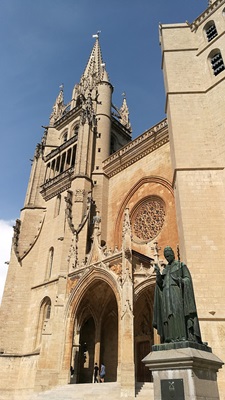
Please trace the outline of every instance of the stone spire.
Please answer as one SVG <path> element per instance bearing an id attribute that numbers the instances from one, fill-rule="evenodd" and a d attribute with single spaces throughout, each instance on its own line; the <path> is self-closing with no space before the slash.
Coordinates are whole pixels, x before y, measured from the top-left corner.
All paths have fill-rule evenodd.
<path id="1" fill-rule="evenodd" d="M 84 98 L 87 98 L 90 92 L 97 92 L 97 85 L 101 82 L 109 82 L 109 78 L 107 72 L 105 68 L 105 64 L 103 61 L 102 54 L 99 41 L 99 33 L 95 34 L 97 35 L 93 35 L 96 39 L 89 58 L 86 66 L 79 83 L 74 86 L 72 100 L 72 107 L 76 106 L 80 103 L 83 103 Z"/>
<path id="2" fill-rule="evenodd" d="M 64 98 L 63 85 L 60 86 L 60 91 L 57 97 L 50 116 L 50 125 L 53 125 L 55 122 L 57 120 L 62 116 L 63 110 L 65 106 L 64 103 Z"/>
<path id="3" fill-rule="evenodd" d="M 93 47 L 92 51 L 85 69 L 83 74 L 81 78 L 81 83 L 83 80 L 87 80 L 89 85 L 90 85 L 90 89 L 94 85 L 102 80 L 104 74 L 105 66 L 104 62 L 103 62 L 101 50 L 99 42 L 99 36 L 98 34 L 96 35 L 92 35 L 97 38 Z"/>
<path id="4" fill-rule="evenodd" d="M 120 116 L 120 120 L 121 124 L 125 126 L 130 132 L 132 131 L 130 122 L 129 117 L 129 111 L 126 100 L 125 93 L 123 93 L 124 96 L 122 105 L 119 111 Z"/>

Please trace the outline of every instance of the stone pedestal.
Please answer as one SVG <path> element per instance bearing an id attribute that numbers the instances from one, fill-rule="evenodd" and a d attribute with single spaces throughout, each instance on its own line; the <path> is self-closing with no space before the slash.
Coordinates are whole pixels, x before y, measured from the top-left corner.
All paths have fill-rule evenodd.
<path id="1" fill-rule="evenodd" d="M 152 346 L 154 350 L 141 361 L 153 372 L 154 390 L 154 400 L 219 400 L 219 395 L 217 381 L 217 373 L 224 363 L 218 357 L 214 355 L 209 347 L 205 345 L 200 345 L 190 342 L 179 342 Z"/>

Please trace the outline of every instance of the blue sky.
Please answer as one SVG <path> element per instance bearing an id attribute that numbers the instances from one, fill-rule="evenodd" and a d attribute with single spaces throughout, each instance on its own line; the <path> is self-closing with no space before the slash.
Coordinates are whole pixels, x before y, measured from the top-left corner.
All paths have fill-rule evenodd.
<path id="1" fill-rule="evenodd" d="M 134 138 L 165 117 L 164 110 L 165 100 L 158 30 L 159 22 L 164 23 L 191 22 L 205 10 L 208 0 L 159 0 L 155 1 L 147 0 L 53 0 L 1 0 L 0 27 L 1 40 L 0 44 L 1 58 L 0 65 L 1 87 L 1 140 L 2 150 L 0 160 L 0 183 L 1 187 L 0 206 L 0 220 L 11 226 L 11 221 L 19 218 L 20 210 L 23 206 L 32 159 L 36 145 L 40 141 L 43 134 L 42 125 L 47 125 L 54 101 L 58 93 L 60 84 L 64 84 L 65 101 L 70 102 L 73 85 L 78 82 L 88 60 L 94 41 L 91 35 L 101 30 L 100 41 L 104 62 L 114 89 L 113 102 L 119 107 L 122 102 L 122 92 L 126 92 Z M 5 231 L 0 230 L 1 238 Z"/>

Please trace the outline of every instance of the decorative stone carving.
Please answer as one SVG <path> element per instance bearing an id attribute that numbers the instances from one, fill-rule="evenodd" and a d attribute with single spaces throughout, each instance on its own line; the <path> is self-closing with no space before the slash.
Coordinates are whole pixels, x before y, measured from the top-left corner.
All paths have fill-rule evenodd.
<path id="1" fill-rule="evenodd" d="M 86 190 L 78 189 L 75 191 L 74 201 L 77 202 L 82 202 L 84 201 L 85 191 Z"/>
<path id="2" fill-rule="evenodd" d="M 127 208 L 126 207 L 124 215 L 123 232 L 123 249 L 125 257 L 125 258 L 130 259 L 131 257 L 131 227 L 129 215 L 129 209 Z"/>
<path id="3" fill-rule="evenodd" d="M 121 124 L 125 126 L 130 132 L 132 132 L 131 125 L 129 119 L 129 112 L 126 100 L 126 98 L 124 97 L 122 105 L 119 111 L 120 116 L 120 120 Z"/>
<path id="4" fill-rule="evenodd" d="M 162 228 L 164 223 L 165 217 L 165 207 L 163 202 L 160 198 L 154 197 L 150 198 L 141 203 L 138 207 L 132 219 L 132 223 L 133 231 L 134 236 L 141 241 L 146 242 L 150 241 L 158 235 Z"/>
<path id="5" fill-rule="evenodd" d="M 42 138 L 41 143 L 43 147 L 46 145 L 47 135 L 47 129 L 46 127 Z"/>
<path id="6" fill-rule="evenodd" d="M 112 265 L 110 268 L 110 270 L 114 272 L 116 275 L 121 276 L 122 272 L 122 267 L 121 263 L 119 263 Z"/>
<path id="7" fill-rule="evenodd" d="M 32 210 L 27 218 L 24 218 L 22 223 L 18 218 L 16 221 L 16 225 L 12 228 L 14 229 L 14 233 L 12 242 L 15 253 L 19 263 L 22 263 L 22 261 L 27 255 L 30 251 L 32 247 L 33 247 L 39 236 L 43 225 L 46 213 L 45 212 L 45 208 L 39 208 L 41 209 Z M 32 220 L 34 222 L 30 225 L 29 234 L 26 229 L 28 221 Z"/>
<path id="8" fill-rule="evenodd" d="M 57 97 L 50 116 L 50 125 L 54 125 L 54 124 L 63 114 L 63 109 L 65 108 L 64 103 L 64 98 L 63 89 L 63 85 L 62 87 L 61 85 L 59 94 Z"/>
<path id="9" fill-rule="evenodd" d="M 67 191 L 67 196 L 65 197 L 66 207 L 65 213 L 66 213 L 68 223 L 72 232 L 75 233 L 75 229 L 72 220 L 72 193 L 71 191 Z"/>
<path id="10" fill-rule="evenodd" d="M 41 156 L 43 155 L 43 145 L 39 143 L 36 145 L 36 147 L 34 157 L 37 159 Z"/>
<path id="11" fill-rule="evenodd" d="M 80 121 L 83 126 L 86 123 L 91 126 L 96 126 L 96 115 L 94 111 L 92 95 L 91 96 L 91 92 L 89 92 L 86 98 L 84 96 L 83 99 L 83 103 L 81 113 Z M 94 100 L 96 100 L 95 98 Z"/>
<path id="12" fill-rule="evenodd" d="M 67 260 L 69 265 L 69 269 L 72 268 L 76 268 L 78 264 L 78 251 L 77 240 L 77 236 L 76 233 L 72 239 L 72 242 L 70 248 L 68 258 Z"/>
<path id="13" fill-rule="evenodd" d="M 97 211 L 95 216 L 93 218 L 93 224 L 97 227 L 99 227 L 100 221 L 101 223 L 101 218 L 98 211 Z"/>
<path id="14" fill-rule="evenodd" d="M 21 223 L 21 220 L 17 219 L 16 221 L 16 225 L 14 226 L 13 227 L 14 233 L 12 243 L 13 241 L 13 247 L 18 260 L 19 260 L 19 250 L 18 252 L 19 239 Z"/>
<path id="15" fill-rule="evenodd" d="M 86 210 L 84 206 L 84 209 L 83 214 L 81 217 L 80 223 L 75 227 L 73 223 L 72 212 L 72 207 L 73 203 L 72 202 L 73 192 L 71 191 L 67 191 L 67 196 L 65 197 L 66 207 L 66 211 L 65 211 L 67 218 L 68 223 L 73 234 L 79 234 L 79 233 L 87 221 L 88 220 L 91 208 L 92 200 L 91 196 L 91 192 L 88 193 L 84 190 L 80 190 L 79 188 L 76 192 L 75 197 L 76 195 L 80 202 L 82 196 L 82 202 L 86 201 Z"/>
<path id="16" fill-rule="evenodd" d="M 121 318 L 122 320 L 127 313 L 130 315 L 130 316 L 132 320 L 134 316 L 133 314 L 133 310 L 130 303 L 129 299 L 126 299 L 126 303 L 124 305 L 123 312 L 121 316 Z"/>

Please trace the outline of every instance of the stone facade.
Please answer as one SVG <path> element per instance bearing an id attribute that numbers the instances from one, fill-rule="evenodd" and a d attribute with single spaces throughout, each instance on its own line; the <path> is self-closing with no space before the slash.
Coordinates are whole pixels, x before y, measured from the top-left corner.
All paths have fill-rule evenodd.
<path id="1" fill-rule="evenodd" d="M 167 101 L 166 105 L 168 118 L 160 122 L 132 141 L 128 107 L 124 97 L 121 108 L 111 106 L 113 89 L 104 66 L 98 36 L 79 84 L 74 86 L 71 103 L 64 104 L 62 87 L 54 104 L 49 125 L 45 129 L 41 143 L 36 148 L 24 206 L 15 226 L 11 257 L 0 314 L 1 322 L 0 387 L 5 400 L 68 383 L 92 382 L 94 362 L 106 364 L 106 381 L 120 381 L 122 397 L 134 396 L 136 382 L 152 381 L 151 374 L 141 361 L 160 340 L 152 328 L 152 317 L 155 277 L 153 262 L 162 262 L 163 248 L 168 244 L 176 250 L 178 244 L 182 260 L 186 262 L 192 272 L 203 339 L 221 359 L 225 359 L 224 346 L 225 334 L 224 257 L 224 147 L 223 100 L 225 71 L 215 76 L 208 58 L 215 55 L 214 49 L 220 49 L 225 58 L 225 33 L 224 1 L 214 1 L 193 24 L 161 25 L 160 30 Z M 213 19 L 219 33 L 208 43 L 205 27 Z M 221 399 L 225 399 L 225 378 L 223 371 L 219 373 Z M 71 366 L 75 369 L 72 378 L 70 372 Z"/>
<path id="2" fill-rule="evenodd" d="M 167 100 L 166 104 L 171 150 L 171 155 L 173 174 L 173 184 L 176 201 L 176 212 L 178 225 L 181 254 L 191 268 L 199 314 L 201 319 L 201 327 L 203 339 L 209 343 L 216 355 L 225 361 L 225 299 L 224 295 L 225 279 L 224 272 L 225 258 L 224 247 L 225 243 L 224 214 L 224 160 L 225 148 L 224 131 L 223 100 L 225 88 L 225 76 L 223 60 L 225 59 L 225 1 L 215 1 L 191 24 L 162 25 L 160 30 L 163 59 L 163 67 Z M 224 369 L 219 374 L 219 384 L 222 399 L 225 395 L 225 377 Z"/>

